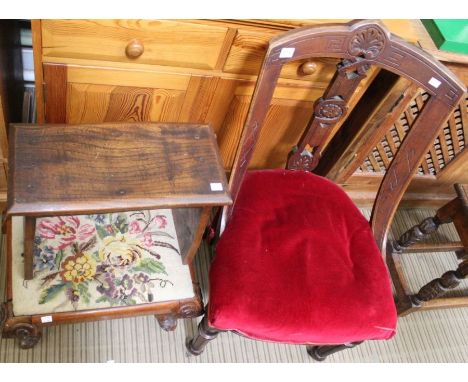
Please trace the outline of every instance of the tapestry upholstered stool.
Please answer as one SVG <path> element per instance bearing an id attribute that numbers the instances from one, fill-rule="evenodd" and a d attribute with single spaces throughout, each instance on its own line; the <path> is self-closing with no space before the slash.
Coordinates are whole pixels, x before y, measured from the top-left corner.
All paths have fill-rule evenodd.
<path id="1" fill-rule="evenodd" d="M 54 324 L 147 314 L 154 314 L 164 330 L 174 330 L 179 317 L 194 317 L 200 315 L 203 309 L 200 292 L 191 263 L 209 220 L 213 207 L 231 204 L 214 134 L 209 126 L 189 124 L 126 123 L 93 125 L 13 125 L 10 134 L 8 205 L 4 218 L 4 231 L 7 236 L 7 276 L 6 303 L 0 306 L 0 324 L 4 337 L 17 337 L 22 348 L 33 347 L 41 337 L 41 327 Z"/>

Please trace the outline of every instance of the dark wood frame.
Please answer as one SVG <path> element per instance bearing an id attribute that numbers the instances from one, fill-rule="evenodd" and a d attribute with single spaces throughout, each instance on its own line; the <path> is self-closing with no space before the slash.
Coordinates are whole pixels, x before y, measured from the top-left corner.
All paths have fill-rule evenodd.
<path id="1" fill-rule="evenodd" d="M 54 313 L 26 316 L 15 316 L 13 312 L 12 265 L 11 218 L 5 224 L 7 239 L 6 266 L 7 270 L 5 303 L 0 304 L 0 327 L 3 337 L 17 339 L 21 348 L 26 349 L 34 347 L 40 339 L 42 334 L 42 328 L 63 323 L 83 322 L 143 315 L 154 315 L 164 330 L 175 330 L 178 318 L 186 318 L 197 317 L 203 313 L 203 306 L 200 288 L 196 278 L 194 267 L 189 264 L 193 285 L 194 297 L 190 299 L 168 301 L 156 303 L 141 304 L 134 306 L 86 310 L 72 312 Z M 50 322 L 42 323 L 41 317 L 50 316 Z"/>
<path id="2" fill-rule="evenodd" d="M 67 125 L 13 125 L 10 137 L 8 208 L 4 217 L 3 229 L 7 236 L 7 274 L 6 303 L 0 306 L 0 329 L 5 337 L 17 337 L 22 348 L 32 348 L 40 339 L 42 327 L 65 322 L 76 322 L 150 314 L 154 314 L 163 330 L 175 330 L 178 318 L 196 317 L 203 312 L 202 298 L 192 263 L 209 220 L 212 208 L 230 204 L 231 200 L 214 133 L 209 125 L 189 124 L 140 123 L 136 124 L 123 123 L 117 124 L 102 124 L 74 126 L 66 135 Z M 62 216 L 159 208 L 172 208 L 181 252 L 181 263 L 189 265 L 194 294 L 194 298 L 129 306 L 15 317 L 13 310 L 12 269 L 12 216 L 25 216 L 25 244 L 24 248 L 25 280 L 33 279 L 33 258 L 32 251 L 36 217 L 46 216 Z M 149 162 L 144 162 L 145 180 L 125 175 L 130 190 L 123 189 L 121 183 L 113 184 L 111 179 L 102 179 L 104 193 L 88 191 L 69 194 L 70 188 L 56 192 L 57 184 L 46 179 L 50 152 L 43 151 L 53 150 L 47 144 L 62 146 L 68 141 L 73 141 L 79 155 L 73 158 L 73 150 L 67 151 L 66 163 L 79 170 L 75 174 L 77 183 L 85 184 L 94 169 L 86 170 L 80 166 L 96 153 L 102 156 L 115 155 L 115 151 L 109 151 L 101 144 L 104 138 L 129 133 L 138 147 L 138 159 L 145 158 L 154 162 L 150 170 Z M 79 135 L 93 130 L 98 135 L 89 135 L 92 149 L 85 151 L 79 142 L 90 142 Z M 62 173 L 64 163 L 53 162 L 51 172 Z M 37 142 L 34 137 L 49 138 L 36 150 Z M 114 139 L 116 149 L 126 153 L 128 139 L 121 148 Z M 154 139 L 145 153 L 141 138 L 146 143 L 148 139 Z M 179 161 L 179 167 L 170 162 L 174 155 Z M 120 166 L 114 161 L 114 173 L 119 174 Z M 221 188 L 216 190 L 210 187 L 213 181 Z M 178 168 L 180 184 L 174 181 Z M 48 322 L 41 322 L 43 316 L 48 316 Z M 128 173 L 123 162 L 122 173 Z M 115 184 L 117 192 L 109 192 Z M 108 181 L 113 186 L 107 189 Z M 123 194 L 129 197 L 124 201 Z M 72 171 L 68 168 L 65 175 Z M 136 139 L 138 132 L 141 137 Z"/>
<path id="3" fill-rule="evenodd" d="M 405 191 L 421 160 L 436 137 L 440 127 L 446 120 L 466 91 L 466 86 L 441 64 L 425 52 L 393 35 L 378 21 L 367 20 L 343 24 L 334 24 L 296 29 L 274 38 L 270 42 L 260 72 L 238 148 L 229 184 L 234 204 L 224 208 L 221 220 L 221 233 L 229 222 L 245 174 L 270 105 L 275 87 L 283 65 L 291 61 L 317 57 L 334 57 L 342 59 L 332 80 L 324 95 L 314 106 L 314 112 L 303 137 L 289 158 L 288 168 L 313 171 L 318 164 L 325 144 L 330 138 L 333 128 L 347 113 L 349 98 L 370 66 L 374 65 L 408 79 L 429 93 L 430 97 L 399 149 L 382 181 L 374 204 L 370 223 L 378 246 L 392 269 L 393 259 L 387 248 L 387 236 L 394 215 Z M 200 333 L 192 340 L 187 342 L 187 350 L 194 355 L 200 354 L 209 340 L 213 339 L 217 330 L 209 327 L 205 316 L 200 325 Z M 355 346 L 355 343 L 336 346 L 308 346 L 308 352 L 318 360 L 322 360 L 328 355 L 343 348 Z M 328 170 L 341 161 L 344 156 L 333 153 L 329 157 L 332 161 L 326 163 Z M 351 149 L 352 139 L 340 148 L 340 153 L 345 153 Z M 327 176 L 326 171 L 321 170 L 319 174 Z M 363 131 L 354 131 L 354 137 Z"/>
<path id="4" fill-rule="evenodd" d="M 402 234 L 399 239 L 391 242 L 393 263 L 392 276 L 396 287 L 398 315 L 404 316 L 416 311 L 444 308 L 463 307 L 468 307 L 468 297 L 444 297 L 446 292 L 457 287 L 463 279 L 468 277 L 468 185 L 455 184 L 457 197 L 445 205 L 438 209 L 434 217 L 429 217 Z M 455 251 L 460 262 L 456 270 L 449 270 L 439 277 L 428 282 L 415 294 L 410 293 L 407 280 L 404 274 L 400 260 L 401 254 L 409 252 L 431 252 L 438 251 Z M 461 239 L 461 242 L 449 243 L 438 245 L 425 245 L 416 246 L 417 243 L 436 231 L 441 224 L 453 223 Z"/>

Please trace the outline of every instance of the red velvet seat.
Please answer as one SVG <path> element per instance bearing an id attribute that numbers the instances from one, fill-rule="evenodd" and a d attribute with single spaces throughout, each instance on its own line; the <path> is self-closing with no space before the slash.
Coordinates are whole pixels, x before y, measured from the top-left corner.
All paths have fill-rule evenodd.
<path id="1" fill-rule="evenodd" d="M 388 242 L 387 236 L 400 200 L 441 128 L 465 93 L 467 87 L 436 60 L 413 45 L 393 35 L 378 21 L 361 20 L 345 24 L 318 25 L 291 30 L 270 40 L 264 57 L 231 170 L 229 184 L 234 205 L 224 208 L 220 221 L 220 236 L 211 270 L 207 312 L 199 324 L 197 334 L 186 342 L 188 353 L 198 355 L 222 330 L 233 330 L 254 339 L 305 345 L 309 355 L 320 362 L 337 351 L 355 346 L 365 340 L 390 339 L 396 332 L 396 312 L 389 276 L 384 260 L 392 253 L 392 242 Z M 262 140 L 263 149 L 278 136 L 286 138 L 270 152 L 281 153 L 291 144 L 293 121 L 287 126 L 276 123 L 273 105 L 280 105 L 279 82 L 285 65 L 301 65 L 321 57 L 340 59 L 333 77 L 320 98 L 315 100 L 310 118 L 298 142 L 287 155 L 286 170 L 247 171 L 250 166 L 261 166 L 270 161 L 255 150 L 257 141 Z M 371 218 L 369 223 L 338 185 L 346 183 L 358 169 L 365 173 L 367 167 L 366 160 L 372 150 L 381 159 L 375 180 L 385 171 L 373 205 Z M 430 95 L 403 139 L 398 142 L 389 138 L 394 118 L 406 111 L 416 93 L 415 86 Z M 390 263 L 389 272 L 399 273 L 398 264 Z M 391 156 L 387 155 L 391 145 L 397 151 Z M 379 72 L 370 72 L 374 66 Z"/>
<path id="2" fill-rule="evenodd" d="M 345 193 L 330 180 L 302 171 L 278 170 L 248 172 L 242 186 L 233 215 L 216 248 L 216 255 L 210 270 L 210 297 L 208 319 L 210 327 L 222 330 L 234 330 L 256 339 L 290 343 L 339 344 L 370 339 L 389 339 L 395 334 L 396 314 L 388 272 L 374 239 L 368 222 Z"/>

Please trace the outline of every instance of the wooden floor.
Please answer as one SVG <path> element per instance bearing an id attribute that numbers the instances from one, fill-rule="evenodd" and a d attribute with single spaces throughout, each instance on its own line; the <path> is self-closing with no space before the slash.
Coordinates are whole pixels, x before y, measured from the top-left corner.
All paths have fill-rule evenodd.
<path id="1" fill-rule="evenodd" d="M 252 341 L 230 333 L 223 333 L 209 346 L 204 354 L 199 357 L 186 357 L 184 346 L 185 337 L 192 335 L 196 327 L 196 320 L 181 321 L 175 332 L 168 333 L 161 330 L 153 316 L 141 317 L 52 327 L 44 330 L 43 340 L 32 350 L 20 350 L 13 339 L 0 339 L 0 362 L 197 362 L 313 362 L 307 355 L 303 346 L 283 345 Z M 398 326 L 398 333 L 391 341 L 367 342 L 355 348 L 338 353 L 329 357 L 328 362 L 468 362 L 468 308 L 461 308 L 416 313 L 400 319 Z M 437 254 L 414 254 L 404 256 L 405 266 L 412 280 L 412 286 L 415 290 L 424 283 L 456 265 L 455 254 L 439 253 Z M 433 211 L 428 209 L 417 209 L 413 210 L 401 210 L 397 215 L 393 229 L 395 234 L 399 234 L 426 216 L 430 216 Z M 211 254 L 204 246 L 197 257 L 197 270 L 205 296 L 207 288 L 207 270 Z M 453 227 L 448 226 L 443 228 L 432 240 L 439 241 L 457 237 Z M 461 291 L 454 294 L 468 293 L 468 280 L 464 280 Z M 4 271 L 0 278 L 2 294 L 4 283 Z M 4 269 L 5 256 L 2 256 L 0 266 Z M 367 216 L 370 211 L 363 211 Z"/>

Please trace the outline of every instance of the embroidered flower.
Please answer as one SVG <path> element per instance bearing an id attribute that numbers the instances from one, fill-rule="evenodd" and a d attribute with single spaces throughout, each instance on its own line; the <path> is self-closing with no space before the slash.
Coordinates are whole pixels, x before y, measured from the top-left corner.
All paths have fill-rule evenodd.
<path id="1" fill-rule="evenodd" d="M 164 215 L 156 215 L 153 219 L 158 229 L 159 228 L 163 229 L 166 227 L 167 223 L 167 217 Z"/>
<path id="2" fill-rule="evenodd" d="M 118 297 L 118 293 L 115 284 L 115 275 L 112 273 L 107 273 L 104 278 L 104 282 L 97 286 L 96 290 L 100 293 L 104 295 L 114 299 Z"/>
<path id="3" fill-rule="evenodd" d="M 46 239 L 54 239 L 57 243 L 51 247 L 57 250 L 61 250 L 72 244 L 75 240 L 84 241 L 95 233 L 95 227 L 89 224 L 80 225 L 80 219 L 76 216 L 66 216 L 64 217 L 58 217 L 41 219 L 38 229 L 38 232 L 41 238 Z"/>
<path id="4" fill-rule="evenodd" d="M 55 266 L 55 253 L 53 249 L 47 246 L 43 249 L 34 245 L 33 253 L 34 257 L 34 268 L 39 271 L 46 269 L 52 270 Z"/>
<path id="5" fill-rule="evenodd" d="M 99 254 L 101 260 L 105 261 L 114 266 L 121 267 L 129 266 L 133 264 L 141 258 L 141 253 L 143 249 L 140 245 L 140 241 L 129 237 L 125 234 L 118 233 L 116 236 L 109 236 L 103 239 Z"/>
<path id="6" fill-rule="evenodd" d="M 68 257 L 64 262 L 62 268 L 63 269 L 60 274 L 63 280 L 68 282 L 79 283 L 92 278 L 96 273 L 96 263 L 89 255 L 85 254 L 78 254 L 80 255 L 72 256 Z"/>
<path id="7" fill-rule="evenodd" d="M 73 303 L 74 303 L 78 302 L 80 298 L 80 294 L 79 291 L 73 288 L 68 288 L 66 291 L 66 295 L 69 300 Z"/>
<path id="8" fill-rule="evenodd" d="M 152 234 L 149 232 L 148 232 L 144 234 L 143 243 L 144 243 L 146 247 L 151 247 L 154 243 L 152 238 Z"/>
<path id="9" fill-rule="evenodd" d="M 88 215 L 89 218 L 95 221 L 95 222 L 100 224 L 104 224 L 104 223 L 106 216 L 105 214 L 97 214 L 93 215 Z"/>
<path id="10" fill-rule="evenodd" d="M 110 234 L 113 235 L 115 233 L 112 224 L 107 224 L 105 227 L 106 231 Z"/>
<path id="11" fill-rule="evenodd" d="M 142 232 L 142 229 L 144 224 L 140 221 L 135 220 L 131 222 L 129 226 L 129 232 L 132 234 L 138 234 Z"/>
<path id="12" fill-rule="evenodd" d="M 134 279 L 136 283 L 140 284 L 144 284 L 149 282 L 150 281 L 150 277 L 146 274 L 142 272 L 139 273 L 134 275 L 133 278 Z"/>
<path id="13" fill-rule="evenodd" d="M 103 295 L 106 296 L 112 300 L 119 300 L 125 304 L 129 304 L 136 303 L 130 299 L 135 296 L 138 292 L 136 288 L 133 287 L 134 282 L 127 273 L 120 279 L 116 279 L 115 275 L 111 274 L 107 274 L 105 278 L 103 283 L 96 288 L 97 291 Z"/>

